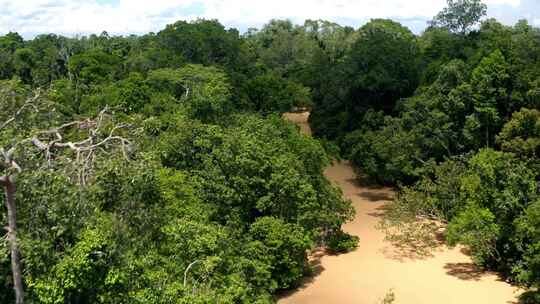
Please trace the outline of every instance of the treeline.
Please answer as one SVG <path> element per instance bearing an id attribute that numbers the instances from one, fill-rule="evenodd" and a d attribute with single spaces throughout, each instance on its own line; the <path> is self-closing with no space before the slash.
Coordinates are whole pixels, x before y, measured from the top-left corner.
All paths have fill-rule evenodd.
<path id="1" fill-rule="evenodd" d="M 235 29 L 227 30 L 216 20 L 199 20 L 191 23 L 180 21 L 170 25 L 157 34 L 151 33 L 143 36 L 111 37 L 105 32 L 99 35 L 77 38 L 68 38 L 52 34 L 40 35 L 29 41 L 24 41 L 16 32 L 0 37 L 0 79 L 11 79 L 15 77 L 25 84 L 34 87 L 49 87 L 58 92 L 59 96 L 54 97 L 72 112 L 79 114 L 91 113 L 104 104 L 121 107 L 122 111 L 128 113 L 141 110 L 143 105 L 151 109 L 150 104 L 163 103 L 158 101 L 159 96 L 151 95 L 147 87 L 157 82 L 147 79 L 150 73 L 155 77 L 168 78 L 169 85 L 174 86 L 174 69 L 184 68 L 190 64 L 215 67 L 227 75 L 229 85 L 233 87 L 231 101 L 238 109 L 268 112 L 289 110 L 293 104 L 309 103 L 310 99 L 309 90 L 298 83 L 285 79 L 273 71 L 271 67 L 258 63 L 256 51 Z M 177 98 L 181 90 L 179 85 L 174 94 Z M 136 86 L 138 90 L 130 90 Z M 267 85 L 261 86 L 262 81 Z"/>
<path id="2" fill-rule="evenodd" d="M 322 246 L 333 252 L 343 252 L 356 247 L 358 239 L 342 232 L 341 225 L 353 218 L 354 209 L 323 176 L 323 170 L 330 159 L 319 141 L 301 135 L 296 127 L 280 118 L 282 112 L 311 103 L 311 89 L 279 70 L 280 59 L 261 51 L 273 40 L 271 27 L 244 37 L 234 30 L 227 30 L 216 21 L 199 20 L 191 23 L 180 21 L 155 34 L 125 37 L 110 37 L 106 33 L 76 39 L 44 34 L 25 42 L 16 32 L 0 37 L 0 114 L 0 184 L 3 190 L 0 220 L 8 237 L 0 242 L 0 303 L 40 303 L 273 303 L 277 291 L 296 287 L 310 270 L 307 254 L 311 249 Z M 13 288 L 17 278 L 20 274 L 23 288 Z"/>

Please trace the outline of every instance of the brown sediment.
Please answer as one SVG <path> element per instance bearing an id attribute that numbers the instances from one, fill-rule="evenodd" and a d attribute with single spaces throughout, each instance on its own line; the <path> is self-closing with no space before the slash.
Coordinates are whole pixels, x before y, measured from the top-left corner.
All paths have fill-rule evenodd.
<path id="1" fill-rule="evenodd" d="M 299 126 L 301 130 L 301 132 L 307 135 L 312 135 L 311 129 L 308 122 L 309 116 L 309 112 L 304 112 L 300 113 L 286 113 L 282 116 L 287 120 L 292 122 Z"/>
<path id="2" fill-rule="evenodd" d="M 284 304 L 324 304 L 328 303 L 351 304 L 378 304 L 389 290 L 393 289 L 396 299 L 395 304 L 507 304 L 516 303 L 521 290 L 503 281 L 496 274 L 478 270 L 461 248 L 448 249 L 443 243 L 428 255 L 415 255 L 408 251 L 404 251 L 385 241 L 385 234 L 376 228 L 387 204 L 395 194 L 391 188 L 365 185 L 359 181 L 351 165 L 347 161 L 331 165 L 324 173 L 335 185 L 341 188 L 345 197 L 351 200 L 356 210 L 356 218 L 343 227 L 346 232 L 360 237 L 359 249 L 351 253 L 334 256 L 317 252 L 311 257 L 314 268 L 313 276 L 306 278 L 303 285 L 298 289 L 282 296 L 277 303 Z M 285 118 L 298 124 L 304 133 L 311 134 L 307 120 L 309 113 L 284 114 Z"/>

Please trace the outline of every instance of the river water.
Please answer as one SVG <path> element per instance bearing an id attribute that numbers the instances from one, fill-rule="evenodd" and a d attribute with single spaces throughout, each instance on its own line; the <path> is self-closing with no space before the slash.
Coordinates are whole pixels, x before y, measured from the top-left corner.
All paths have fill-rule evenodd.
<path id="1" fill-rule="evenodd" d="M 324 304 L 328 303 L 345 304 L 372 304 L 379 303 L 391 288 L 395 295 L 395 304 L 509 304 L 516 303 L 520 290 L 501 280 L 496 274 L 483 272 L 475 268 L 470 259 L 464 252 L 463 248 L 450 249 L 443 245 L 439 246 L 428 256 L 412 256 L 403 252 L 384 240 L 384 233 L 376 228 L 385 206 L 392 198 L 394 194 L 392 189 L 383 187 L 365 186 L 358 182 L 354 171 L 348 162 L 340 162 L 331 166 L 324 172 L 328 179 L 341 188 L 346 199 L 351 200 L 356 210 L 356 219 L 343 227 L 346 232 L 361 237 L 357 251 L 336 256 L 314 253 L 312 257 L 315 273 L 312 277 L 308 277 L 300 288 L 281 297 L 278 304 Z M 298 125 L 305 134 L 310 135 L 311 131 L 307 122 L 310 113 L 290 113 L 283 116 Z"/>

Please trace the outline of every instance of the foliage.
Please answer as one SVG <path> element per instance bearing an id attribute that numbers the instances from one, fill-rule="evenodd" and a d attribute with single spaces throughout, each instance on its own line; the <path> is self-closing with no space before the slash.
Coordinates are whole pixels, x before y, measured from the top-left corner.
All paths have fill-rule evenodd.
<path id="1" fill-rule="evenodd" d="M 116 56 L 99 50 L 93 50 L 85 53 L 75 55 L 70 58 L 69 65 L 69 70 L 74 77 L 78 84 L 82 85 L 85 90 L 88 85 L 98 83 L 114 80 L 120 59 Z"/>
<path id="2" fill-rule="evenodd" d="M 540 268 L 540 235 L 538 219 L 540 208 L 540 201 L 538 200 L 530 205 L 521 217 L 517 221 L 517 233 L 516 240 L 518 243 L 519 248 L 523 253 L 523 261 L 515 266 L 512 270 L 516 276 L 517 281 L 530 286 L 537 288 L 540 286 L 540 276 L 538 275 Z"/>
<path id="3" fill-rule="evenodd" d="M 507 89 L 509 77 L 507 64 L 501 52 L 497 50 L 490 55 L 484 58 L 476 68 L 472 71 L 471 78 L 471 85 L 473 89 L 474 114 L 478 119 L 480 123 L 480 132 L 485 135 L 477 139 L 480 141 L 485 141 L 488 147 L 492 145 L 494 134 L 493 136 L 492 128 L 499 129 L 500 117 L 506 117 L 510 111 L 506 108 L 508 103 L 507 100 L 508 96 Z"/>
<path id="4" fill-rule="evenodd" d="M 191 121 L 181 122 L 178 128 L 183 130 L 182 135 L 178 136 L 177 128 L 163 135 L 161 159 L 166 166 L 189 171 L 200 180 L 199 194 L 207 201 L 215 206 L 213 218 L 221 222 L 252 223 L 258 216 L 272 216 L 301 225 L 314 238 L 320 229 L 329 230 L 339 227 L 341 223 L 352 218 L 352 207 L 341 199 L 338 192 L 322 176 L 322 171 L 328 160 L 322 147 L 316 142 L 299 135 L 295 128 L 282 122 L 280 118 L 273 117 L 266 121 L 250 116 L 235 120 L 241 124 L 227 128 L 197 124 Z"/>
<path id="5" fill-rule="evenodd" d="M 299 283 L 305 272 L 307 255 L 307 251 L 310 247 L 310 242 L 303 232 L 300 226 L 293 224 L 288 224 L 281 220 L 270 217 L 261 217 L 254 222 L 250 227 L 250 231 L 253 241 L 246 246 L 249 248 L 256 248 L 259 254 L 267 259 L 273 267 L 271 274 L 272 281 L 271 286 L 274 285 L 280 289 L 285 289 L 293 287 Z"/>
<path id="6" fill-rule="evenodd" d="M 344 253 L 349 252 L 354 250 L 358 247 L 359 237 L 350 235 L 342 232 L 338 232 L 330 237 L 328 241 L 328 249 L 333 253 Z"/>
<path id="7" fill-rule="evenodd" d="M 205 67 L 198 65 L 189 65 L 177 70 L 175 82 L 181 85 L 184 90 L 184 95 L 180 102 L 187 104 L 187 108 L 190 115 L 203 121 L 215 121 L 229 113 L 232 109 L 231 99 L 232 89 L 227 78 L 226 74 L 218 69 L 211 67 Z"/>
<path id="8" fill-rule="evenodd" d="M 449 244 L 454 246 L 458 243 L 464 244 L 472 250 L 475 262 L 481 265 L 485 264 L 490 259 L 497 258 L 497 253 L 495 245 L 500 233 L 500 228 L 495 223 L 495 217 L 489 209 L 483 209 L 476 206 L 469 206 L 454 218 L 448 227 L 447 232 L 447 240 Z"/>
<path id="9" fill-rule="evenodd" d="M 520 156 L 525 158 L 536 159 L 540 156 L 540 112 L 537 110 L 531 110 L 524 108 L 517 112 L 512 113 L 512 119 L 506 124 L 504 126 L 501 132 L 497 137 L 497 141 L 503 151 L 513 152 Z"/>
<path id="10" fill-rule="evenodd" d="M 264 113 L 281 112 L 281 113 L 290 111 L 295 107 L 305 107 L 310 105 L 310 93 L 309 89 L 296 82 L 286 80 L 278 75 L 267 73 L 254 78 L 247 83 L 247 95 L 254 110 Z"/>
<path id="11" fill-rule="evenodd" d="M 354 209 L 322 174 L 332 155 L 348 158 L 366 174 L 384 183 L 399 185 L 401 191 L 387 213 L 386 230 L 405 233 L 395 241 L 412 241 L 415 252 L 434 244 L 433 234 L 441 231 L 434 221 L 448 223 L 446 237 L 450 244 L 468 245 L 476 262 L 534 290 L 540 287 L 539 189 L 540 30 L 523 20 L 510 27 L 491 19 L 483 20 L 486 6 L 477 0 L 448 0 L 448 7 L 435 17 L 426 31 L 417 36 L 396 21 L 376 19 L 357 29 L 322 20 L 308 20 L 300 26 L 286 20 L 274 20 L 243 35 L 213 20 L 177 21 L 158 32 L 137 36 L 111 36 L 107 33 L 71 38 L 46 33 L 25 41 L 17 32 L 0 35 L 0 146 L 6 148 L 50 128 L 89 117 L 108 106 L 115 115 L 103 122 L 104 134 L 111 131 L 111 124 L 129 125 L 134 148 L 126 152 L 129 162 L 116 153 L 88 154 L 91 176 L 83 186 L 75 182 L 78 169 L 67 165 L 77 158 L 73 152 L 54 150 L 46 158 L 36 150 L 17 150 L 21 165 L 28 169 L 17 180 L 18 235 L 20 239 L 27 303 L 273 303 L 276 292 L 297 286 L 308 268 L 307 252 L 318 245 L 337 253 L 356 249 L 358 239 L 343 232 L 341 226 L 354 217 Z M 301 135 L 296 127 L 282 120 L 280 114 L 296 107 L 311 108 L 310 122 L 317 140 Z M 0 303 L 11 303 L 13 295 L 7 248 L 0 243 Z M 67 141 L 79 141 L 90 125 L 81 124 L 65 133 Z M 16 114 L 29 98 L 35 98 L 35 106 Z M 5 212 L 1 212 L 0 221 L 7 222 Z M 1 124 L 14 117 L 9 126 Z"/>
<path id="12" fill-rule="evenodd" d="M 45 158 L 37 149 L 17 150 L 18 161 L 26 169 L 17 178 L 18 235 L 24 272 L 25 298 L 28 303 L 210 303 L 273 303 L 275 292 L 297 286 L 308 269 L 308 252 L 315 246 L 335 246 L 346 249 L 355 247 L 357 240 L 343 233 L 340 226 L 353 218 L 354 209 L 322 174 L 329 161 L 326 152 L 318 141 L 301 135 L 296 127 L 283 121 L 278 114 L 291 108 L 310 106 L 311 93 L 307 86 L 247 60 L 253 55 L 235 30 L 226 30 L 216 21 L 199 20 L 194 22 L 177 22 L 159 33 L 136 37 L 110 37 L 106 32 L 77 39 L 45 34 L 27 42 L 14 33 L 0 37 L 1 61 L 0 101 L 4 110 L 0 115 L 0 133 L 0 145 L 9 148 L 19 141 L 37 135 L 54 138 L 54 134 L 40 132 L 74 121 L 83 121 L 75 127 L 66 129 L 65 140 L 74 142 L 80 139 L 93 122 L 85 118 L 107 107 L 116 115 L 98 122 L 107 135 L 114 124 L 129 126 L 133 150 L 125 151 L 130 161 L 115 153 L 88 154 L 85 162 L 76 162 L 82 169 L 71 165 L 77 153 L 52 148 Z M 7 249 L 2 241 L 0 263 L 1 303 L 12 303 L 13 294 Z M 90 173 L 83 184 L 76 181 L 81 169 Z M 8 221 L 3 211 L 0 220 Z"/>
<path id="13" fill-rule="evenodd" d="M 396 101 L 400 98 L 412 94 L 416 86 L 417 80 L 417 49 L 415 37 L 408 29 L 393 21 L 377 19 L 368 23 L 361 28 L 358 40 L 353 45 L 346 64 L 351 68 L 350 74 L 353 78 L 351 92 L 349 93 L 353 103 L 351 108 L 358 112 L 368 108 L 373 108 L 378 110 L 391 111 Z"/>
<path id="14" fill-rule="evenodd" d="M 424 216 L 447 221 L 446 239 L 450 245 L 462 244 L 469 247 L 476 263 L 482 266 L 499 270 L 512 278 L 526 285 L 537 285 L 537 279 L 529 276 L 528 270 L 536 267 L 535 256 L 536 236 L 532 237 L 536 230 L 536 223 L 531 221 L 531 214 L 535 212 L 539 193 L 537 184 L 538 172 L 530 169 L 525 162 L 508 153 L 495 151 L 491 149 L 484 149 L 466 160 L 450 160 L 434 167 L 433 173 L 427 174 L 414 186 L 405 188 L 397 200 L 393 204 L 392 209 L 400 212 L 388 212 L 386 221 L 405 233 L 410 225 L 399 226 L 405 223 L 413 223 L 407 220 L 412 217 Z"/>
<path id="15" fill-rule="evenodd" d="M 349 131 L 361 128 L 360 122 L 365 112 L 371 109 L 390 113 L 397 102 L 400 98 L 410 96 L 418 84 L 418 50 L 416 38 L 408 29 L 393 21 L 389 20 L 376 19 L 371 21 L 358 30 L 358 36 L 341 60 L 338 59 L 328 71 L 321 72 L 329 75 L 333 79 L 325 79 L 315 97 L 313 110 L 310 120 L 316 135 L 321 135 L 331 140 L 339 139 Z"/>
<path id="16" fill-rule="evenodd" d="M 480 19 L 486 15 L 487 11 L 487 6 L 480 0 L 447 0 L 448 7 L 445 8 L 430 22 L 431 26 L 438 26 L 447 28 L 452 31 L 464 34 L 470 31 L 471 27 L 478 23 Z"/>

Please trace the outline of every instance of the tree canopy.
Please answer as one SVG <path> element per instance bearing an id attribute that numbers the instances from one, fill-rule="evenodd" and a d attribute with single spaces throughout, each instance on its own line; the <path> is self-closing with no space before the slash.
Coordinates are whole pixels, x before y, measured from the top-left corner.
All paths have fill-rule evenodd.
<path id="1" fill-rule="evenodd" d="M 0 303 L 68 303 L 275 303 L 277 293 L 299 286 L 311 269 L 309 252 L 319 247 L 336 254 L 356 249 L 359 239 L 344 232 L 342 226 L 354 218 L 354 208 L 323 175 L 333 156 L 345 158 L 373 180 L 398 188 L 397 198 L 389 207 L 388 216 L 431 219 L 448 223 L 445 235 L 448 245 L 466 244 L 478 266 L 502 272 L 506 279 L 535 291 L 540 287 L 540 186 L 540 30 L 523 20 L 510 27 L 486 16 L 486 7 L 480 0 L 448 0 L 448 6 L 436 16 L 423 33 L 417 35 L 398 22 L 376 18 L 356 29 L 325 20 L 307 20 L 298 26 L 289 20 L 272 20 L 260 29 L 250 29 L 244 35 L 213 20 L 176 21 L 155 34 L 112 36 L 106 32 L 71 38 L 47 33 L 26 41 L 16 32 L 0 36 L 0 182 L 2 191 L 0 219 L 7 240 L 0 242 Z M 309 109 L 314 138 L 302 135 L 297 127 L 283 120 L 280 114 L 300 109 Z"/>
<path id="2" fill-rule="evenodd" d="M 431 26 L 438 27 L 443 27 L 453 32 L 464 34 L 471 30 L 471 28 L 479 22 L 481 18 L 485 16 L 487 12 L 487 5 L 480 0 L 447 0 L 447 4 L 448 6 L 438 13 L 430 23 Z"/>
<path id="3" fill-rule="evenodd" d="M 77 38 L 43 35 L 27 41 L 12 32 L 0 38 L 1 57 L 0 104 L 0 184 L 3 194 L 0 221 L 6 225 L 7 241 L 0 243 L 0 303 L 90 303 L 273 303 L 276 292 L 296 287 L 310 270 L 308 251 L 321 247 L 336 253 L 355 249 L 358 239 L 343 232 L 341 226 L 355 216 L 352 206 L 324 176 L 322 171 L 331 161 L 320 141 L 300 134 L 298 128 L 282 119 L 280 113 L 311 105 L 311 91 L 299 78 L 293 79 L 271 67 L 251 59 L 259 57 L 250 38 L 242 37 L 234 30 L 227 30 L 215 20 L 173 23 L 157 34 L 113 38 L 106 33 Z"/>

